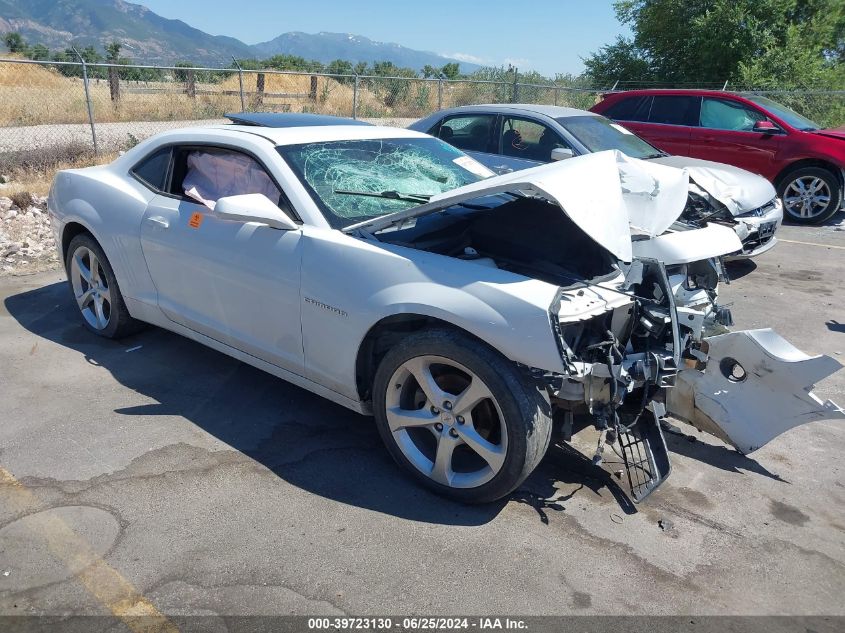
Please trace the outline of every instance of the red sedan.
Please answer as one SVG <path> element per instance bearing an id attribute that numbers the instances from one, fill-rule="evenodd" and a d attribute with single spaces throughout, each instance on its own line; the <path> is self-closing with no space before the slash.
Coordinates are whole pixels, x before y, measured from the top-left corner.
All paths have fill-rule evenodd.
<path id="1" fill-rule="evenodd" d="M 741 95 L 723 91 L 650 89 L 610 93 L 590 110 L 618 121 L 652 144 L 668 153 L 728 163 L 762 175 L 774 184 L 784 204 L 784 216 L 796 223 L 819 224 L 833 216 L 840 207 L 845 183 L 845 128 L 821 129 L 819 125 L 765 96 Z"/>

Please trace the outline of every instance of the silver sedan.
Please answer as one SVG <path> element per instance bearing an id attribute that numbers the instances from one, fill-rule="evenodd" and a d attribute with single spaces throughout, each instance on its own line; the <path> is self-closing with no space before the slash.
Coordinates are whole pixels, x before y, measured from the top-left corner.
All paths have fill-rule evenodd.
<path id="1" fill-rule="evenodd" d="M 733 227 L 742 243 L 742 250 L 732 254 L 730 258 L 745 258 L 758 256 L 776 245 L 776 232 L 783 219 L 783 208 L 772 185 L 763 177 L 730 165 L 687 157 L 669 155 L 654 147 L 621 125 L 593 112 L 564 107 L 523 104 L 504 105 L 470 105 L 439 111 L 412 124 L 409 128 L 436 136 L 461 149 L 497 173 L 506 173 L 576 156 L 608 150 L 618 150 L 633 158 L 643 159 L 689 171 L 693 192 L 685 219 L 693 221 L 723 221 Z"/>

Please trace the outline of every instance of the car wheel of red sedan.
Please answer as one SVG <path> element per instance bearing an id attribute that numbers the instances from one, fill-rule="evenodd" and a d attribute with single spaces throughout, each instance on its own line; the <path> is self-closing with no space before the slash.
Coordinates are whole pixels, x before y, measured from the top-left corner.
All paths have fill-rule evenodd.
<path id="1" fill-rule="evenodd" d="M 825 221 L 835 214 L 840 207 L 842 188 L 838 178 L 835 174 L 823 168 L 808 167 L 795 170 L 786 175 L 781 181 L 778 187 L 778 193 L 783 202 L 785 218 L 795 223 L 804 224 L 819 224 Z"/>

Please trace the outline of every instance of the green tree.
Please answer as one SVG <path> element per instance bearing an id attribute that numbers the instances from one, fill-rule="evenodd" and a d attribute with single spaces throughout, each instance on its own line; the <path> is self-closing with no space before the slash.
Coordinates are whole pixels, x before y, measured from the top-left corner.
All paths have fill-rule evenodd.
<path id="1" fill-rule="evenodd" d="M 380 97 L 386 107 L 393 107 L 406 100 L 411 86 L 409 79 L 418 77 L 414 69 L 396 66 L 393 62 L 387 61 L 373 63 L 372 74 L 385 79 L 368 79 L 370 90 Z"/>
<path id="2" fill-rule="evenodd" d="M 118 41 L 114 41 L 105 46 L 106 56 L 106 61 L 110 63 L 119 63 L 120 59 L 120 53 L 122 46 Z"/>
<path id="3" fill-rule="evenodd" d="M 27 49 L 27 44 L 19 32 L 8 32 L 3 37 L 3 42 L 11 53 L 26 53 Z"/>
<path id="4" fill-rule="evenodd" d="M 456 62 L 452 62 L 444 65 L 439 71 L 448 79 L 453 80 L 459 78 L 460 74 L 460 65 Z"/>
<path id="5" fill-rule="evenodd" d="M 644 57 L 644 52 L 635 45 L 633 41 L 618 36 L 614 43 L 604 46 L 596 53 L 584 60 L 585 74 L 590 77 L 595 86 L 602 87 L 610 87 L 618 81 L 634 82 L 651 81 L 654 77 L 654 72 L 649 61 Z"/>
<path id="6" fill-rule="evenodd" d="M 819 72 L 836 74 L 835 67 L 845 61 L 845 4 L 840 0 L 701 0 L 693 3 L 688 0 L 619 0 L 614 5 L 618 19 L 630 27 L 633 34 L 633 40 L 620 39 L 585 59 L 586 74 L 599 84 L 606 84 L 618 79 L 624 81 L 656 81 L 674 83 L 720 84 L 766 73 L 776 73 L 766 77 L 780 81 L 790 81 L 790 72 L 806 75 L 808 71 L 800 65 L 807 62 Z M 776 63 L 776 58 L 787 56 L 786 63 Z"/>
<path id="7" fill-rule="evenodd" d="M 50 56 L 49 49 L 44 45 L 39 43 L 34 45 L 29 48 L 28 55 L 30 59 L 37 60 L 48 60 Z"/>
<path id="8" fill-rule="evenodd" d="M 325 66 L 325 72 L 329 74 L 342 75 L 353 75 L 353 66 L 351 62 L 344 60 L 338 59 L 330 62 Z"/>

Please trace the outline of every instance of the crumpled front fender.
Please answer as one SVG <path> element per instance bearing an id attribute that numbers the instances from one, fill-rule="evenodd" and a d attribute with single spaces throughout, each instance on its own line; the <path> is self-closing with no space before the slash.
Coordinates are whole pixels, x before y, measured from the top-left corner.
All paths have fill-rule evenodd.
<path id="1" fill-rule="evenodd" d="M 817 382 L 837 371 L 843 366 L 833 358 L 824 355 L 810 356 L 799 350 L 771 329 L 761 329 L 727 333 L 705 339 L 709 346 L 706 366 L 703 371 L 691 368 L 680 372 L 675 386 L 667 391 L 667 409 L 670 414 L 722 439 L 744 453 L 755 451 L 788 430 L 809 422 L 826 419 L 845 419 L 845 411 L 830 400 L 822 401 L 811 390 Z"/>

